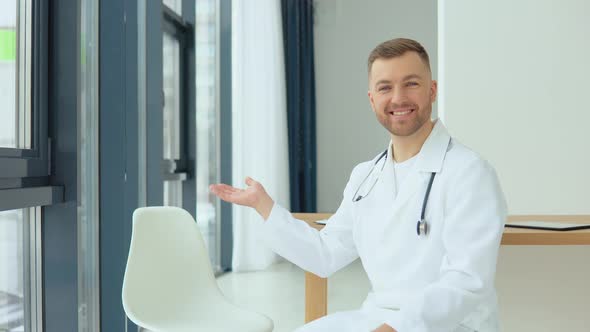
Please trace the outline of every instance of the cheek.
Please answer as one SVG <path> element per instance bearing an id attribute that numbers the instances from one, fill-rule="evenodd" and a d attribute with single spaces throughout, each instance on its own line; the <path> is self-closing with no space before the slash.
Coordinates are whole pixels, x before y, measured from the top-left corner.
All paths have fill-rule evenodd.
<path id="1" fill-rule="evenodd" d="M 378 98 L 378 97 L 373 99 L 373 105 L 375 110 L 377 111 L 382 110 L 386 107 L 387 103 L 387 102 L 386 98 Z"/>
<path id="2" fill-rule="evenodd" d="M 432 102 L 432 97 L 430 91 L 423 91 L 416 95 L 416 97 L 415 101 L 423 107 L 424 106 L 430 105 Z"/>

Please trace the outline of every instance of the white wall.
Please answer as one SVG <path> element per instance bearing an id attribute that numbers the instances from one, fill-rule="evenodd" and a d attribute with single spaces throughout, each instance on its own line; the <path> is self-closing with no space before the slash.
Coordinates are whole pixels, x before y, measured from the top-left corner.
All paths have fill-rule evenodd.
<path id="1" fill-rule="evenodd" d="M 316 0 L 315 52 L 316 58 L 318 152 L 318 207 L 320 211 L 333 211 L 337 208 L 343 188 L 353 166 L 384 148 L 388 140 L 387 134 L 374 118 L 367 100 L 366 56 L 379 41 L 406 35 L 421 41 L 429 51 L 436 77 L 438 58 L 439 112 L 453 135 L 482 154 L 496 166 L 508 199 L 511 214 L 590 214 L 590 164 L 590 130 L 586 129 L 590 116 L 584 99 L 590 76 L 590 45 L 587 41 L 590 34 L 590 1 L 526 1 L 500 0 L 488 1 L 456 0 L 439 2 L 437 15 L 436 1 L 408 1 L 374 0 L 366 1 Z M 590 332 L 590 247 L 505 247 L 501 247 L 497 278 L 504 332 L 552 331 Z"/>
<path id="2" fill-rule="evenodd" d="M 352 169 L 356 164 L 370 159 L 386 148 L 389 141 L 389 134 L 377 121 L 371 109 L 367 96 L 368 87 L 367 58 L 371 50 L 379 43 L 392 38 L 407 37 L 420 41 L 429 53 L 434 76 L 437 72 L 436 1 L 370 0 L 365 1 L 347 0 L 316 0 L 316 10 L 314 31 L 315 45 L 315 63 L 317 110 L 318 212 L 332 212 L 336 210 L 342 198 L 342 192 Z"/>
<path id="3" fill-rule="evenodd" d="M 442 87 L 439 109 L 442 118 L 454 136 L 486 157 L 496 168 L 506 194 L 511 214 L 590 214 L 590 132 L 587 127 L 590 120 L 590 113 L 585 98 L 588 94 L 590 71 L 590 2 L 579 0 L 556 1 L 550 0 L 524 1 L 502 0 L 487 1 L 453 0 L 439 3 L 439 80 Z M 505 331 L 590 331 L 590 247 L 503 247 L 500 255 L 497 280 Z"/>

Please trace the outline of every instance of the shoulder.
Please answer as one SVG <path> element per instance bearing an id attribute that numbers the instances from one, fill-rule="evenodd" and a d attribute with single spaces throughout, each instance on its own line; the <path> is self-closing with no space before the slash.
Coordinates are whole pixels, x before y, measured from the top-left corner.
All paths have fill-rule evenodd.
<path id="1" fill-rule="evenodd" d="M 358 164 L 353 168 L 348 181 L 348 186 L 358 186 L 367 176 L 371 171 L 377 162 L 382 159 L 379 158 L 384 158 L 383 151 L 379 152 L 379 153 L 369 160 L 362 162 Z"/>
<path id="2" fill-rule="evenodd" d="M 360 163 L 356 165 L 353 169 L 351 173 L 351 179 L 352 179 L 359 176 L 360 175 L 366 175 L 378 161 L 382 161 L 382 158 L 386 158 L 383 155 L 383 151 L 381 151 L 371 159 Z"/>
<path id="3" fill-rule="evenodd" d="M 458 176 L 462 177 L 468 174 L 465 173 L 475 173 L 486 174 L 495 176 L 495 171 L 492 165 L 480 154 L 453 138 L 452 138 L 446 153 L 442 171 L 443 172 L 452 177 Z"/>
<path id="4" fill-rule="evenodd" d="M 477 201 L 477 204 L 487 204 L 493 207 L 493 202 L 497 202 L 498 211 L 506 211 L 506 202 L 497 173 L 491 163 L 478 153 L 455 140 L 456 139 L 452 139 L 447 152 L 441 173 L 443 181 L 447 194 L 450 199 L 447 202 L 455 207 L 457 200 L 463 201 L 468 200 Z"/>

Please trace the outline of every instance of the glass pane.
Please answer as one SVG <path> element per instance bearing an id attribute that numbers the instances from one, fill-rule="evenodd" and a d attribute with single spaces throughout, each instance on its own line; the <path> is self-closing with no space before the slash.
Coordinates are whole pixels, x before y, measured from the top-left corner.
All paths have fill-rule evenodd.
<path id="1" fill-rule="evenodd" d="M 17 49 L 18 36 L 17 21 L 17 0 L 4 0 L 0 2 L 0 77 L 3 77 L 0 81 L 0 147 L 17 148 L 17 122 L 18 118 L 17 107 Z"/>
<path id="2" fill-rule="evenodd" d="M 31 68 L 31 5 L 29 1 L 5 0 L 0 2 L 0 75 L 1 79 L 0 84 L 0 147 L 27 149 L 31 148 L 31 122 L 30 91 L 31 82 L 30 78 Z"/>
<path id="3" fill-rule="evenodd" d="M 219 267 L 219 224 L 220 220 L 218 200 L 208 191 L 208 184 L 219 182 L 218 117 L 217 91 L 218 87 L 217 65 L 216 14 L 216 0 L 197 0 L 196 5 L 196 81 L 197 123 L 196 188 L 197 201 L 196 218 L 208 249 L 212 266 Z"/>
<path id="4" fill-rule="evenodd" d="M 175 160 L 180 159 L 180 46 L 178 40 L 167 33 L 163 33 L 163 88 L 164 96 L 163 119 L 163 158 Z"/>
<path id="5" fill-rule="evenodd" d="M 25 246 L 24 239 L 24 218 L 22 210 L 12 210 L 8 211 L 0 211 L 0 331 L 24 331 L 25 296 L 24 277 Z"/>
<path id="6" fill-rule="evenodd" d="M 182 0 L 163 0 L 163 4 L 167 6 L 167 7 L 171 9 L 175 12 L 180 16 L 182 16 Z"/>

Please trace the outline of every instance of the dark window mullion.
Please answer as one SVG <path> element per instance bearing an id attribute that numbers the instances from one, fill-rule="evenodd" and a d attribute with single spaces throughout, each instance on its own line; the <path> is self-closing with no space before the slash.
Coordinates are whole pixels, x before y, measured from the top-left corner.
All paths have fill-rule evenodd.
<path id="1" fill-rule="evenodd" d="M 48 96 L 48 61 L 49 55 L 48 29 L 47 28 L 49 24 L 47 10 L 47 6 L 44 1 L 38 0 L 33 2 L 32 15 L 33 20 L 32 33 L 32 56 L 31 63 L 32 67 L 31 84 L 32 132 L 32 139 L 33 147 L 37 153 L 37 157 L 43 160 L 48 169 L 48 176 L 50 167 L 48 163 L 49 155 L 48 147 L 49 143 L 48 122 L 49 103 Z"/>
<path id="2" fill-rule="evenodd" d="M 182 30 L 180 31 L 186 30 L 189 28 L 189 24 L 180 16 L 174 11 L 165 5 L 163 5 L 162 14 L 163 12 L 163 22 L 168 23 L 172 25 L 177 29 Z"/>
<path id="3" fill-rule="evenodd" d="M 189 123 L 187 123 L 188 115 L 189 110 L 187 108 L 189 104 L 187 100 L 188 92 L 187 93 L 188 80 L 187 73 L 181 69 L 186 68 L 188 61 L 188 56 L 189 52 L 188 47 L 190 45 L 188 39 L 191 35 L 191 25 L 185 22 L 173 11 L 164 5 L 162 28 L 163 32 L 168 34 L 179 42 L 180 57 L 179 61 L 180 73 L 179 84 L 180 88 L 179 95 L 180 103 L 179 107 L 180 115 L 179 113 L 180 129 L 180 159 L 176 160 L 176 172 L 186 172 L 188 169 L 188 130 Z"/>
<path id="4" fill-rule="evenodd" d="M 178 161 L 178 168 L 184 172 L 186 172 L 188 165 L 188 148 L 187 150 L 188 142 L 187 143 L 188 125 L 187 120 L 189 111 L 187 107 L 188 104 L 186 99 L 188 95 L 187 92 L 186 71 L 187 65 L 185 36 L 183 33 L 179 33 L 178 39 L 179 43 L 179 66 L 180 70 L 179 75 L 179 107 L 180 135 L 180 140 L 179 144 L 180 158 Z"/>

